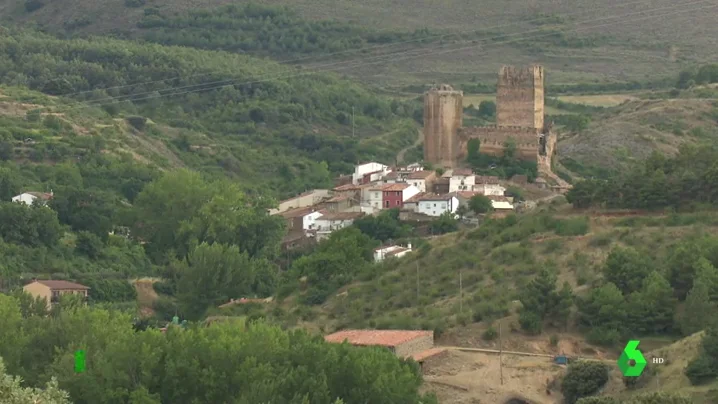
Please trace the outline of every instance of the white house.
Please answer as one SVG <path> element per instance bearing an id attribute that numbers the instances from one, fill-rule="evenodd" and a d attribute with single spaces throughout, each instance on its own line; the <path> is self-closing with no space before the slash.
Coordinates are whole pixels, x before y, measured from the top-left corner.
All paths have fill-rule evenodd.
<path id="1" fill-rule="evenodd" d="M 503 196 L 506 189 L 499 184 L 499 178 L 495 176 L 475 176 L 475 184 L 473 190 L 481 192 L 488 197 L 490 195 Z"/>
<path id="2" fill-rule="evenodd" d="M 379 262 L 387 258 L 393 257 L 398 258 L 404 256 L 412 251 L 411 244 L 407 244 L 407 246 L 405 247 L 394 245 L 393 246 L 381 247 L 374 250 L 374 261 Z"/>
<path id="3" fill-rule="evenodd" d="M 488 195 L 486 196 L 491 200 L 494 210 L 499 211 L 509 211 L 514 209 L 514 207 L 507 197 L 504 196 Z"/>
<path id="4" fill-rule="evenodd" d="M 374 162 L 369 162 L 371 163 L 367 163 L 355 166 L 354 172 L 352 176 L 352 182 L 356 184 L 372 182 L 380 179 L 391 171 L 390 167 L 386 165 Z"/>
<path id="5" fill-rule="evenodd" d="M 316 219 L 322 216 L 322 212 L 312 207 L 306 207 L 304 208 L 297 208 L 286 211 L 279 214 L 281 216 L 286 220 L 287 228 L 290 233 L 293 233 L 302 231 L 306 233 L 310 230 L 316 229 Z"/>
<path id="6" fill-rule="evenodd" d="M 408 177 L 406 182 L 416 187 L 421 192 L 428 192 L 432 184 L 436 177 L 436 173 L 433 171 L 425 171 L 417 171 L 410 173 Z"/>
<path id="7" fill-rule="evenodd" d="M 42 203 L 46 203 L 53 198 L 54 195 L 52 191 L 50 193 L 32 192 L 26 192 L 16 196 L 12 197 L 12 202 L 23 203 L 27 205 L 32 205 L 35 200 L 39 199 Z"/>
<path id="8" fill-rule="evenodd" d="M 322 215 L 314 221 L 317 235 L 317 242 L 329 236 L 334 231 L 336 231 L 352 225 L 354 220 L 365 215 L 363 212 L 331 212 L 321 211 Z"/>
<path id="9" fill-rule="evenodd" d="M 438 217 L 445 213 L 455 213 L 459 205 L 459 199 L 454 195 L 447 194 L 443 195 L 427 195 L 420 198 L 418 202 L 416 212 L 430 216 Z"/>
<path id="10" fill-rule="evenodd" d="M 368 205 L 375 209 L 380 210 L 382 209 L 383 193 L 382 191 L 383 185 L 378 185 L 371 187 L 367 188 L 365 194 L 366 198 L 365 200 Z"/>
<path id="11" fill-rule="evenodd" d="M 449 184 L 449 193 L 460 191 L 474 190 L 475 180 L 475 176 L 470 169 L 454 169 L 451 174 Z"/>

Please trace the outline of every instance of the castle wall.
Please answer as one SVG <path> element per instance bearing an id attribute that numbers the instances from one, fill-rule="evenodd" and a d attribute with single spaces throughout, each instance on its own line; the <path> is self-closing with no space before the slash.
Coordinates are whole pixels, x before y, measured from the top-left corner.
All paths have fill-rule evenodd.
<path id="1" fill-rule="evenodd" d="M 545 154 L 539 153 L 538 158 L 537 164 L 538 172 L 544 174 L 552 173 L 551 163 L 556 151 L 557 136 L 552 133 L 546 134 L 546 147 Z"/>
<path id="2" fill-rule="evenodd" d="M 522 159 L 537 161 L 539 146 L 539 132 L 537 129 L 520 127 L 507 127 L 492 126 L 488 127 L 470 127 L 458 129 L 458 144 L 457 159 L 465 159 L 467 155 L 467 146 L 470 139 L 480 139 L 480 153 L 495 156 L 499 156 L 503 155 L 505 144 L 510 138 L 516 143 L 518 157 Z"/>
<path id="3" fill-rule="evenodd" d="M 542 129 L 544 124 L 544 105 L 543 68 L 539 66 L 520 68 L 509 66 L 504 66 L 500 69 L 497 91 L 497 126 L 515 126 Z"/>
<path id="4" fill-rule="evenodd" d="M 424 97 L 424 157 L 425 161 L 445 167 L 451 167 L 455 164 L 458 147 L 457 131 L 463 125 L 463 92 L 454 90 L 449 86 L 443 85 L 439 88 L 428 91 Z"/>

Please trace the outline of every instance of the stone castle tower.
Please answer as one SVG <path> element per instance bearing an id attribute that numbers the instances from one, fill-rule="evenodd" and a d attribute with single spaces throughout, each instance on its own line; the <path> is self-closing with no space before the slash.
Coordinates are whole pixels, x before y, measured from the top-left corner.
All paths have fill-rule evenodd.
<path id="1" fill-rule="evenodd" d="M 458 146 L 458 140 L 456 136 L 458 129 L 462 127 L 463 121 L 463 92 L 454 90 L 451 86 L 445 84 L 431 89 L 424 95 L 424 149 L 425 161 L 444 166 L 450 166 L 456 158 L 456 150 Z"/>
<path id="2" fill-rule="evenodd" d="M 481 153 L 493 155 L 503 154 L 504 144 L 509 139 L 513 139 L 517 146 L 519 157 L 536 161 L 541 165 L 550 160 L 554 151 L 555 137 L 550 134 L 550 125 L 544 125 L 544 72 L 542 66 L 534 66 L 519 68 L 511 66 L 503 66 L 500 70 L 498 79 L 496 103 L 496 126 L 463 128 L 463 92 L 455 90 L 446 84 L 430 89 L 424 96 L 424 161 L 450 169 L 456 167 L 461 159 L 465 157 L 468 140 L 473 138 L 481 140 Z"/>
<path id="3" fill-rule="evenodd" d="M 496 120 L 497 126 L 509 126 L 531 128 L 542 130 L 544 126 L 544 82 L 543 67 L 537 66 L 518 68 L 511 66 L 503 66 L 500 71 L 497 88 L 496 107 Z"/>

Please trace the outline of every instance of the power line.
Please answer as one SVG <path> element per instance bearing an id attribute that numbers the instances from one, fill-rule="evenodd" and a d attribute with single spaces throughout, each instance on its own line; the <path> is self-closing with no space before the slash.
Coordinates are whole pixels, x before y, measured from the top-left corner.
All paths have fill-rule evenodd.
<path id="1" fill-rule="evenodd" d="M 93 104 L 111 100 L 118 100 L 121 98 L 129 98 L 144 95 L 149 95 L 159 91 L 173 91 L 189 89 L 206 86 L 213 86 L 210 89 L 218 88 L 228 84 L 242 85 L 255 84 L 285 78 L 297 77 L 302 75 L 325 71 L 336 71 L 334 70 L 323 70 L 322 68 L 340 65 L 353 62 L 360 63 L 356 66 L 349 65 L 339 69 L 356 67 L 375 63 L 366 63 L 367 60 L 380 59 L 378 63 L 384 62 L 383 58 L 390 58 L 386 61 L 393 60 L 395 56 L 409 53 L 424 52 L 413 57 L 427 56 L 435 52 L 429 47 L 429 49 L 415 49 L 370 57 L 357 62 L 352 60 L 346 61 L 335 62 L 314 67 L 310 72 L 303 74 L 301 73 L 288 76 L 277 76 L 270 78 L 241 83 L 236 83 L 236 79 L 226 79 L 218 81 L 201 83 L 160 90 L 156 90 L 103 98 L 96 100 L 85 101 L 84 103 Z M 664 7 L 646 10 L 625 14 L 584 21 L 576 24 L 583 24 L 587 22 L 594 22 L 606 20 L 668 9 L 673 9 L 677 7 L 675 6 Z M 496 38 L 509 37 L 519 35 L 524 36 L 527 34 L 537 32 L 546 32 L 541 28 L 503 35 L 482 40 L 487 42 Z M 680 7 L 696 4 L 704 3 L 708 0 L 700 0 L 678 6 Z M 552 36 L 556 32 L 552 32 L 544 35 L 531 35 L 531 38 L 538 38 L 544 36 Z M 474 48 L 478 46 L 476 43 L 471 46 L 457 49 L 458 50 Z M 583 29 L 579 28 L 561 31 L 562 32 L 569 32 Z M 493 42 L 492 44 L 510 43 L 514 41 Z M 656 16 L 649 16 L 648 18 L 660 17 L 661 15 Z M 197 88 L 197 91 L 201 91 L 206 90 Z M 74 104 L 83 103 L 82 101 L 78 101 Z M 605 25 L 597 25 L 600 27 Z M 407 58 L 397 59 L 402 60 Z"/>
<path id="2" fill-rule="evenodd" d="M 542 21 L 553 17 L 549 15 L 532 19 L 512 23 L 496 25 L 480 30 L 462 30 L 443 34 L 427 36 L 404 41 L 395 42 L 387 44 L 363 47 L 319 55 L 314 55 L 277 62 L 280 64 L 290 64 L 316 58 L 330 57 L 350 53 L 354 53 L 367 51 L 371 51 L 388 47 L 402 45 L 429 40 L 437 40 L 449 37 L 471 33 L 475 33 L 513 26 Z M 184 76 L 175 76 L 163 79 L 123 85 L 103 88 L 97 88 L 90 90 L 60 94 L 56 96 L 69 97 L 101 90 L 105 91 L 135 86 L 159 83 L 171 80 L 185 78 L 183 79 L 203 77 L 222 72 L 218 71 L 213 71 L 194 75 Z M 653 2 L 653 0 L 640 0 L 627 3 L 623 3 L 617 6 L 608 6 L 604 8 L 614 8 Z M 589 12 L 581 12 L 566 14 L 562 14 L 561 17 L 569 17 L 586 14 L 593 14 L 595 11 Z"/>
<path id="3" fill-rule="evenodd" d="M 109 105 L 125 101 L 135 102 L 144 100 L 199 92 L 217 89 L 230 84 L 237 85 L 247 85 L 273 81 L 280 79 L 284 79 L 325 72 L 334 72 L 349 68 L 366 66 L 385 62 L 385 59 L 368 63 L 361 62 L 356 65 L 343 66 L 337 69 L 317 70 L 245 82 L 238 82 L 234 80 L 224 80 L 220 82 L 201 83 L 193 85 L 115 97 L 111 97 L 93 101 L 81 102 L 83 105 L 63 109 L 66 111 L 93 106 Z M 639 21 L 653 18 L 662 17 L 689 12 L 718 7 L 717 3 L 709 6 L 690 9 L 632 19 L 576 28 L 562 31 L 564 33 L 615 25 L 618 23 Z M 479 45 L 474 44 L 469 46 L 435 52 L 431 51 L 399 58 L 392 58 L 391 61 L 396 61 L 431 55 L 437 55 L 475 48 Z M 490 43 L 489 45 L 497 45 L 525 40 L 551 36 L 555 35 L 555 31 L 541 35 L 532 35 L 528 37 Z M 132 99 L 120 99 L 128 97 L 151 94 L 163 91 L 170 91 L 167 93 Z M 665 8 L 658 8 L 625 15 L 641 14 L 650 11 L 661 10 Z M 209 86 L 209 87 L 184 91 L 179 90 L 202 86 Z M 706 0 L 690 3 L 690 5 L 704 3 Z M 411 52 L 397 52 L 398 55 Z M 382 57 L 392 56 L 396 55 L 383 55 Z M 101 102 L 106 100 L 110 102 Z"/>

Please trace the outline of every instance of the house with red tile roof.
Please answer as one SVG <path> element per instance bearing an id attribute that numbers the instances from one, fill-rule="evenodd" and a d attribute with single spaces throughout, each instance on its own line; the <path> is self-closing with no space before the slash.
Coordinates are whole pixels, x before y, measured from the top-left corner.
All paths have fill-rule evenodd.
<path id="1" fill-rule="evenodd" d="M 434 340 L 433 331 L 411 330 L 344 330 L 325 336 L 325 341 L 332 343 L 341 343 L 346 342 L 352 345 L 359 346 L 378 346 L 387 348 L 400 357 L 405 358 L 421 353 L 434 348 Z"/>
<path id="2" fill-rule="evenodd" d="M 405 183 L 398 183 L 394 184 L 387 184 L 381 187 L 382 197 L 382 209 L 403 208 L 403 202 L 408 199 L 419 193 L 419 191 L 415 186 Z"/>

